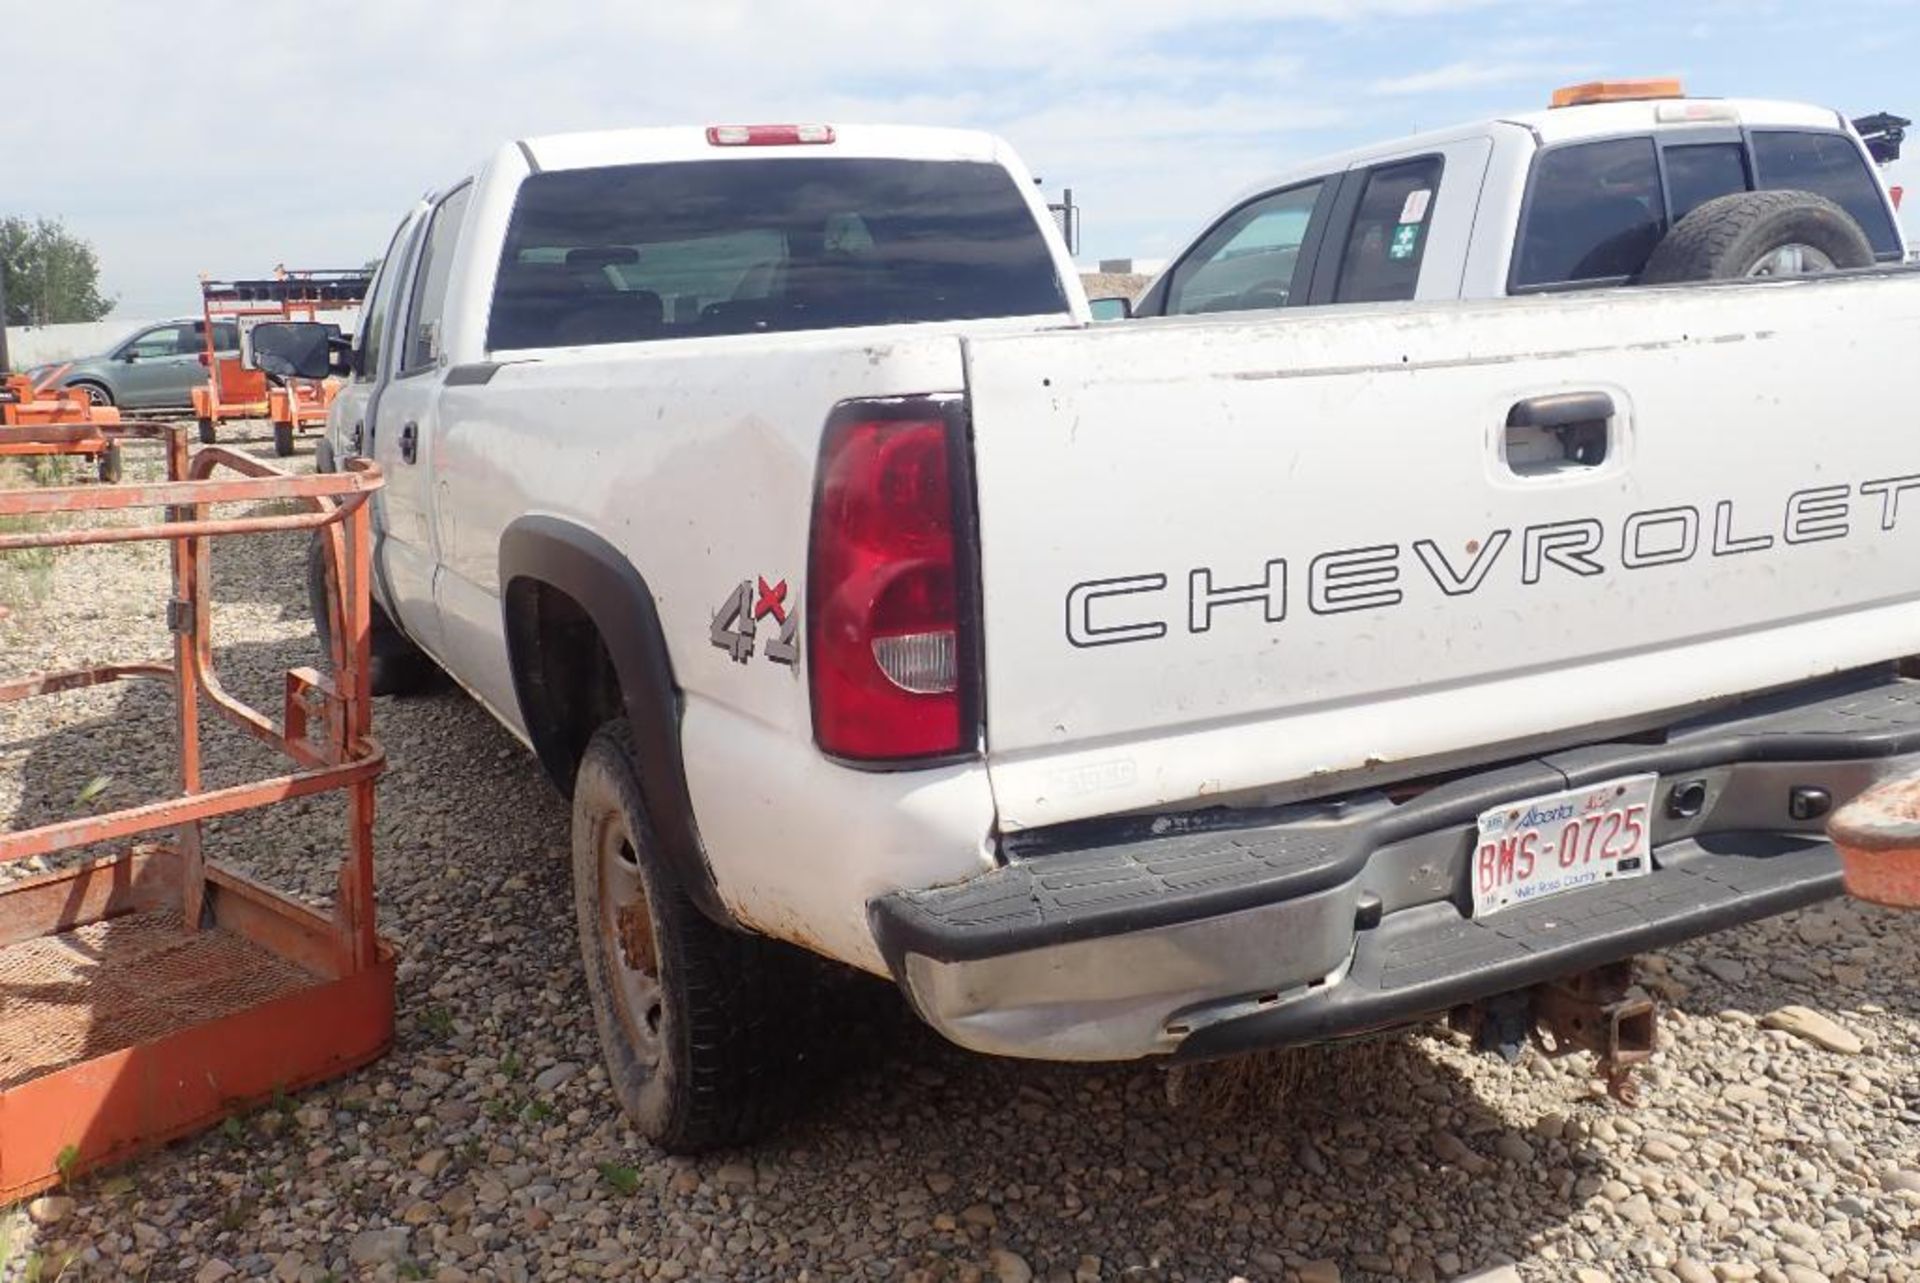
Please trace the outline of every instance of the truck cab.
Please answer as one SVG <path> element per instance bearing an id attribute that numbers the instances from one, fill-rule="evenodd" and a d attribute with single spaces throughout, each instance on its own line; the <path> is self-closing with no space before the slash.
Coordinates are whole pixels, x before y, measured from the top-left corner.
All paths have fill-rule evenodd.
<path id="1" fill-rule="evenodd" d="M 1635 81 L 1578 86 L 1556 92 L 1553 107 L 1420 135 L 1304 164 L 1243 194 L 1208 222 L 1137 302 L 1134 315 L 1159 316 L 1341 303 L 1490 298 L 1622 285 L 1634 280 L 1669 230 L 1709 199 L 1743 191 L 1806 190 L 1834 201 L 1861 227 L 1879 263 L 1898 263 L 1907 256 L 1891 196 L 1854 126 L 1833 110 L 1793 103 L 1685 97 L 1678 83 Z"/>

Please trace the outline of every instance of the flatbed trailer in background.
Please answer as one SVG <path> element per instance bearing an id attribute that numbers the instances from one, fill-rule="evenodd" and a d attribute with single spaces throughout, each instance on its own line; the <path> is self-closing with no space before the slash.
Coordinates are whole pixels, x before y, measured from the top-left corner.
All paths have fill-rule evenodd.
<path id="1" fill-rule="evenodd" d="M 192 402 L 202 444 L 215 443 L 220 422 L 230 419 L 266 417 L 272 421 L 276 455 L 291 456 L 297 432 L 322 426 L 337 386 L 329 380 L 289 379 L 276 386 L 252 362 L 248 335 L 253 325 L 264 321 L 319 320 L 319 313 L 356 305 L 365 299 L 372 273 L 358 269 L 295 270 L 277 269 L 271 278 L 222 280 L 201 279 L 206 338 L 202 362 L 208 369 L 207 386 L 193 390 Z M 214 318 L 234 318 L 241 332 L 239 354 L 221 355 L 215 347 Z"/>

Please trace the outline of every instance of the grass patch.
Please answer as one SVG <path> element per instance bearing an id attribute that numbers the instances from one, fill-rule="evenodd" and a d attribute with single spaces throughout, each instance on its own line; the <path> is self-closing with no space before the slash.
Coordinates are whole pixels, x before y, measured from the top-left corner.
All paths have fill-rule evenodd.
<path id="1" fill-rule="evenodd" d="M 640 1188 L 640 1174 L 636 1168 L 615 1162 L 599 1162 L 597 1170 L 609 1186 L 624 1196 L 633 1196 Z"/>
<path id="2" fill-rule="evenodd" d="M 50 590 L 53 566 L 58 550 L 52 547 L 0 551 L 0 607 L 16 610 L 44 599 Z M 0 460 L 0 490 L 25 488 L 41 485 L 59 484 L 64 478 L 63 461 L 57 458 L 35 459 L 27 466 L 13 461 Z M 54 518 L 45 515 L 26 516 L 0 516 L 0 534 L 30 533 L 50 529 Z"/>

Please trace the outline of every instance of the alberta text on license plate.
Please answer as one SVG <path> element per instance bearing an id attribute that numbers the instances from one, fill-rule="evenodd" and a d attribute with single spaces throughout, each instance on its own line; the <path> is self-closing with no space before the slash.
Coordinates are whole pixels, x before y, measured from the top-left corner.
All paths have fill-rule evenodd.
<path id="1" fill-rule="evenodd" d="M 1471 873 L 1474 917 L 1482 917 L 1505 908 L 1607 880 L 1644 876 L 1650 871 L 1650 813 L 1657 776 L 1645 773 L 1517 802 L 1481 813 Z"/>

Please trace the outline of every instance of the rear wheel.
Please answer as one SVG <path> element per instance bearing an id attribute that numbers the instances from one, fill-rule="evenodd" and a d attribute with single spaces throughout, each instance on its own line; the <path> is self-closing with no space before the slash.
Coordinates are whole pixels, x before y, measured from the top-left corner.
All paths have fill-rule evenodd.
<path id="1" fill-rule="evenodd" d="M 292 424 L 274 423 L 273 428 L 273 443 L 276 456 L 283 458 L 290 457 L 295 453 L 295 432 Z"/>
<path id="2" fill-rule="evenodd" d="M 702 915 L 675 877 L 652 832 L 640 787 L 638 759 L 628 723 L 623 719 L 606 724 L 591 738 L 576 776 L 573 803 L 573 882 L 582 956 L 605 1064 L 618 1100 L 648 1140 L 669 1152 L 692 1152 L 747 1142 L 779 1124 L 792 1097 L 798 1055 L 786 1028 L 795 1008 L 791 991 L 800 973 L 776 943 L 722 927 Z"/>
<path id="3" fill-rule="evenodd" d="M 373 696 L 403 696 L 426 690 L 434 684 L 438 670 L 432 659 L 415 645 L 395 625 L 377 601 L 370 603 L 371 610 L 369 682 Z M 331 655 L 331 624 L 322 535 L 316 534 L 310 541 L 307 566 L 309 604 L 316 634 L 323 654 Z"/>
<path id="4" fill-rule="evenodd" d="M 1643 284 L 1656 284 L 1813 274 L 1871 266 L 1875 261 L 1873 247 L 1856 222 L 1838 204 L 1815 194 L 1798 190 L 1735 193 L 1702 204 L 1680 221 L 1655 249 L 1641 278 Z"/>
<path id="5" fill-rule="evenodd" d="M 209 417 L 199 417 L 198 422 L 198 436 L 201 443 L 207 445 L 215 444 L 217 440 L 217 430 L 213 419 Z"/>

